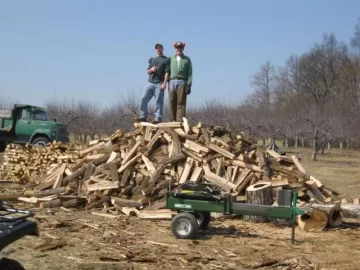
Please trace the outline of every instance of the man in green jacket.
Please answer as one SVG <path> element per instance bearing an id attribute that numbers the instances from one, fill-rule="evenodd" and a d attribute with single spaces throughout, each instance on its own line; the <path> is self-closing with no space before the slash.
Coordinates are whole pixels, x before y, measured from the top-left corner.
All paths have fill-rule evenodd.
<path id="1" fill-rule="evenodd" d="M 175 51 L 175 55 L 168 58 L 168 62 L 167 73 L 170 79 L 169 86 L 169 107 L 170 121 L 177 121 L 182 122 L 182 118 L 185 117 L 186 112 L 186 108 L 187 96 L 191 93 L 192 77 L 192 64 L 191 59 L 183 54 L 185 43 L 183 42 L 174 42 Z"/>

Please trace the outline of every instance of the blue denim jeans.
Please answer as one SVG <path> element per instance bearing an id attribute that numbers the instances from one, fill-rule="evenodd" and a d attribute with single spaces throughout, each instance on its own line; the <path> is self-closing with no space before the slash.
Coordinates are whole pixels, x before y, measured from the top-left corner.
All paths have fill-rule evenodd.
<path id="1" fill-rule="evenodd" d="M 154 97 L 156 101 L 155 116 L 155 120 L 159 122 L 161 122 L 163 114 L 164 92 L 161 88 L 162 83 L 156 83 L 158 84 L 151 83 L 149 82 L 146 86 L 143 93 L 141 101 L 140 112 L 140 117 L 147 119 L 148 111 L 148 104 L 152 98 L 153 97 Z"/>

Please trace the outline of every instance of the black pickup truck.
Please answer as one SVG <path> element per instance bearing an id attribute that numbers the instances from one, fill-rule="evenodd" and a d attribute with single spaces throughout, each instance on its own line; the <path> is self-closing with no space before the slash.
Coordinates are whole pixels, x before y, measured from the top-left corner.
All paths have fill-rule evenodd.
<path id="1" fill-rule="evenodd" d="M 0 251 L 10 244 L 23 237 L 27 235 L 39 236 L 38 228 L 36 223 L 32 221 L 28 220 L 28 218 L 34 216 L 32 212 L 21 210 L 14 209 L 4 202 L 0 201 Z M 24 269 L 19 262 L 6 258 L 2 258 L 0 253 L 0 269 L 3 270 L 24 270 Z"/>

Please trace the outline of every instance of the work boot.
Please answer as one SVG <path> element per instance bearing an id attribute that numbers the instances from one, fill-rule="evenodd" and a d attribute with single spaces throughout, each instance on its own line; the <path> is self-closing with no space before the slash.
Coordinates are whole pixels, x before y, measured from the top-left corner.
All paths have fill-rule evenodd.
<path id="1" fill-rule="evenodd" d="M 143 117 L 135 117 L 134 120 L 136 122 L 147 122 L 147 119 Z"/>
<path id="2" fill-rule="evenodd" d="M 161 123 L 161 120 L 155 120 L 155 119 L 150 123 L 155 124 Z"/>

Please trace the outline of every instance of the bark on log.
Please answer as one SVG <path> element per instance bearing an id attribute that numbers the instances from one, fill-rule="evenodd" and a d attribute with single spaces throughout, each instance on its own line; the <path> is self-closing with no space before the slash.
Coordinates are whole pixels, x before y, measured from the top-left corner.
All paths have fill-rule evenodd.
<path id="1" fill-rule="evenodd" d="M 70 182 L 77 178 L 78 177 L 83 176 L 85 173 L 88 166 L 89 165 L 85 164 L 80 168 L 78 169 L 70 175 L 64 178 L 63 181 L 63 186 L 65 186 Z"/>
<path id="2" fill-rule="evenodd" d="M 263 183 L 259 183 L 249 186 L 246 191 L 247 203 L 253 204 L 266 205 L 272 205 L 274 198 L 273 198 L 271 182 L 261 182 Z M 267 222 L 270 220 L 266 217 L 256 216 L 245 215 L 243 220 L 251 221 L 256 223 L 260 223 Z"/>
<path id="3" fill-rule="evenodd" d="M 64 187 L 58 187 L 60 188 L 55 188 L 48 190 L 34 192 L 36 193 L 34 195 L 37 197 L 45 197 L 51 195 L 57 194 L 64 193 L 66 192 L 66 188 Z"/>
<path id="4" fill-rule="evenodd" d="M 86 202 L 82 199 L 78 198 L 74 199 L 73 199 L 62 202 L 62 206 L 65 208 L 76 208 L 82 206 Z"/>

